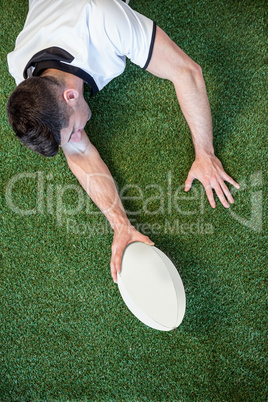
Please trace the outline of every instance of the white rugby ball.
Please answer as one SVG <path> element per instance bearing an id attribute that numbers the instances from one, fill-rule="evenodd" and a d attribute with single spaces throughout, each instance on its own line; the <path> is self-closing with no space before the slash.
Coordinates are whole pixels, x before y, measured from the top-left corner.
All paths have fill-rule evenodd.
<path id="1" fill-rule="evenodd" d="M 121 266 L 121 271 L 118 275 L 118 286 L 122 297 L 129 310 L 143 323 L 152 328 L 163 331 L 169 331 L 178 327 L 182 321 L 185 313 L 186 305 L 185 293 L 183 284 L 179 274 L 176 268 L 169 258 L 160 249 L 145 244 L 141 242 L 135 242 L 128 245 L 124 251 Z"/>

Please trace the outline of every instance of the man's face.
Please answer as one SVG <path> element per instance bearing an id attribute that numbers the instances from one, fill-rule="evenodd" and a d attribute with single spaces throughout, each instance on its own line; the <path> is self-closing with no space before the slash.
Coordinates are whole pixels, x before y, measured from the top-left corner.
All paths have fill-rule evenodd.
<path id="1" fill-rule="evenodd" d="M 80 101 L 77 103 L 73 109 L 74 110 L 69 120 L 69 126 L 61 130 L 61 146 L 69 142 L 80 142 L 82 133 L 87 122 L 91 117 L 91 112 L 89 107 L 84 98 L 82 97 Z"/>

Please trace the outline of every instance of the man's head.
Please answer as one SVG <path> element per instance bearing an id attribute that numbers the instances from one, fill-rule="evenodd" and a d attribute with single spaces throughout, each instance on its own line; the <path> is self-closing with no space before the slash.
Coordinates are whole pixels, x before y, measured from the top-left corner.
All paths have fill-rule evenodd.
<path id="1" fill-rule="evenodd" d="M 76 83 L 76 76 L 72 81 L 72 76 L 68 77 L 65 73 L 57 72 L 54 75 L 48 74 L 38 77 L 29 78 L 21 83 L 14 91 L 9 98 L 7 106 L 7 111 L 10 124 L 21 142 L 35 152 L 44 156 L 56 156 L 59 146 L 66 141 L 67 132 L 72 124 L 73 138 L 68 139 L 71 141 L 79 140 L 76 134 L 77 129 L 83 128 L 90 116 L 90 112 L 83 96 L 83 86 L 80 79 Z"/>

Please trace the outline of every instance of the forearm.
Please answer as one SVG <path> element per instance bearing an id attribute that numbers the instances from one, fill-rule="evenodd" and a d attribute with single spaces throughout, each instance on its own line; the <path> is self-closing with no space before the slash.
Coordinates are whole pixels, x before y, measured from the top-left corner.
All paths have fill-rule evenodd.
<path id="1" fill-rule="evenodd" d="M 189 70 L 191 71 L 185 71 L 173 81 L 180 106 L 191 132 L 196 158 L 206 155 L 214 155 L 213 140 L 213 135 L 211 111 L 209 102 L 204 81 L 201 70 L 199 66 L 195 66 Z"/>
<path id="2" fill-rule="evenodd" d="M 83 133 L 83 138 L 84 146 L 78 145 L 74 151 L 71 144 L 63 148 L 69 167 L 89 196 L 92 200 L 106 217 L 114 230 L 119 230 L 122 225 L 129 225 L 129 221 L 126 215 L 111 174 L 108 168 L 101 158 L 95 147 L 86 139 L 86 133 Z"/>
<path id="3" fill-rule="evenodd" d="M 174 84 L 178 100 L 182 111 L 189 126 L 191 132 L 196 154 L 198 156 L 201 154 L 214 154 L 213 143 L 211 112 L 201 68 L 169 38 L 161 28 L 157 27 L 155 43 L 152 58 L 147 70 L 158 77 L 170 80 Z"/>
<path id="4" fill-rule="evenodd" d="M 70 168 L 92 200 L 96 204 L 106 217 L 110 223 L 114 231 L 114 235 L 112 248 L 111 267 L 112 276 L 115 282 L 117 281 L 117 273 L 120 272 L 122 256 L 126 246 L 130 243 L 136 241 L 140 241 L 150 245 L 154 244 L 150 239 L 137 231 L 130 223 L 127 217 L 122 204 L 114 182 L 110 172 L 105 163 L 104 163 L 95 147 L 91 144 L 84 130 L 81 141 L 76 143 L 69 142 L 62 146 L 65 155 Z"/>

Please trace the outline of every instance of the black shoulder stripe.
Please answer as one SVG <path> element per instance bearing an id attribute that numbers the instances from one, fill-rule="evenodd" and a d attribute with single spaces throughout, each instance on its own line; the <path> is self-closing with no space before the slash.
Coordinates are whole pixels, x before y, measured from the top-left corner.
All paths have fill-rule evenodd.
<path id="1" fill-rule="evenodd" d="M 148 57 L 145 65 L 143 68 L 143 70 L 146 70 L 150 62 L 152 56 L 154 44 L 155 43 L 156 29 L 157 26 L 155 21 L 153 21 L 153 30 L 152 34 L 151 43 L 150 45 Z"/>

